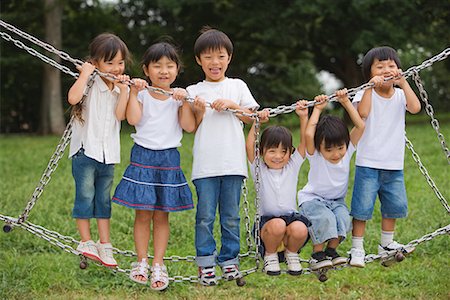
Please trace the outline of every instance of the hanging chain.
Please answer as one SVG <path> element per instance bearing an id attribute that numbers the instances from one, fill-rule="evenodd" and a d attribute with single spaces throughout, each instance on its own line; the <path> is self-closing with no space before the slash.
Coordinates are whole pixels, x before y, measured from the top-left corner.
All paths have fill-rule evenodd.
<path id="1" fill-rule="evenodd" d="M 450 207 L 447 202 L 445 198 L 441 193 L 432 179 L 424 165 L 423 165 L 419 156 L 415 151 L 412 142 L 405 136 L 406 147 L 411 151 L 413 159 L 416 163 L 418 166 L 420 171 L 426 179 L 427 182 L 437 197 L 448 213 L 450 213 Z"/>
<path id="2" fill-rule="evenodd" d="M 255 120 L 255 131 L 254 135 L 255 135 L 254 147 L 255 177 L 254 183 L 255 193 L 255 234 L 254 232 L 255 237 L 256 251 L 255 255 L 256 263 L 256 268 L 259 268 L 260 261 L 260 257 L 259 250 L 261 246 L 260 227 L 261 218 L 259 209 L 260 205 L 260 166 L 261 162 L 260 151 L 260 120 L 258 115 L 256 115 Z"/>
<path id="3" fill-rule="evenodd" d="M 42 175 L 40 180 L 24 210 L 18 220 L 19 224 L 23 222 L 28 218 L 30 212 L 43 192 L 44 189 L 51 179 L 52 173 L 57 169 L 59 161 L 62 157 L 68 144 L 69 144 L 72 133 L 72 128 L 74 120 L 74 116 L 71 116 L 69 121 L 57 146 L 55 151 L 51 157 L 47 166 L 47 167 Z M 87 87 L 84 92 L 82 98 L 79 102 L 83 102 L 87 96 L 94 82 L 95 73 L 93 76 L 91 76 L 87 84 Z"/>
<path id="4" fill-rule="evenodd" d="M 448 164 L 450 164 L 450 151 L 445 141 L 444 135 L 440 132 L 440 128 L 438 120 L 434 117 L 434 111 L 432 106 L 429 102 L 428 100 L 428 96 L 426 90 L 425 91 L 422 81 L 416 69 L 412 73 L 413 78 L 417 87 L 418 87 L 420 93 L 420 97 L 421 99 L 425 104 L 425 110 L 428 115 L 431 119 L 431 124 L 437 134 L 437 136 L 446 157 Z"/>

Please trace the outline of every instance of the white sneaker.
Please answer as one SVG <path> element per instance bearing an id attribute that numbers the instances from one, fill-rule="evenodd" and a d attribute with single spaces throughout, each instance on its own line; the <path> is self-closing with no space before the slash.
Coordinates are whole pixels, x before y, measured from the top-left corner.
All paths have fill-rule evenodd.
<path id="1" fill-rule="evenodd" d="M 97 244 L 97 248 L 100 260 L 103 265 L 109 267 L 116 267 L 117 263 L 113 256 L 113 249 L 111 243 L 101 243 L 98 240 Z"/>
<path id="2" fill-rule="evenodd" d="M 222 278 L 229 281 L 237 279 L 242 277 L 242 276 L 237 265 L 233 264 L 233 265 L 222 266 Z"/>
<path id="3" fill-rule="evenodd" d="M 285 256 L 285 259 L 287 264 L 288 270 L 288 274 L 296 276 L 296 275 L 300 275 L 302 272 L 302 267 L 300 263 L 300 259 L 297 253 L 289 252 L 290 251 L 286 251 L 284 252 Z"/>
<path id="4" fill-rule="evenodd" d="M 263 271 L 268 275 L 274 276 L 279 275 L 280 275 L 281 271 L 278 258 L 278 254 L 276 253 L 268 255 L 266 255 L 264 257 L 264 264 Z"/>
<path id="5" fill-rule="evenodd" d="M 350 254 L 350 263 L 349 263 L 351 266 L 363 268 L 365 265 L 365 253 L 364 249 L 352 248 L 351 247 Z"/>
<path id="6" fill-rule="evenodd" d="M 76 250 L 84 256 L 91 259 L 98 261 L 101 261 L 99 255 L 96 245 L 92 240 L 89 240 L 85 242 L 80 241 L 79 245 L 78 245 Z"/>
<path id="7" fill-rule="evenodd" d="M 215 266 L 210 266 L 208 267 L 199 267 L 198 270 L 198 279 L 200 284 L 207 286 L 212 286 L 217 285 L 217 279 L 215 273 Z"/>

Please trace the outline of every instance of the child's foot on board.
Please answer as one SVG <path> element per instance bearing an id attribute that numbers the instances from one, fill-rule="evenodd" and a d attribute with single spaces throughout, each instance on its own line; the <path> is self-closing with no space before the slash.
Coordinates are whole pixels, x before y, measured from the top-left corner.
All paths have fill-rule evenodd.
<path id="1" fill-rule="evenodd" d="M 167 288 L 169 284 L 169 278 L 166 266 L 164 265 L 159 265 L 158 263 L 154 263 L 156 264 L 151 268 L 151 285 L 150 287 L 154 290 L 162 291 L 163 290 Z"/>
<path id="2" fill-rule="evenodd" d="M 301 274 L 302 272 L 302 267 L 300 263 L 300 259 L 297 253 L 295 252 L 291 252 L 287 250 L 283 253 L 285 253 L 285 256 L 288 269 L 288 274 L 296 276 Z"/>
<path id="3" fill-rule="evenodd" d="M 264 264 L 263 271 L 268 275 L 273 276 L 280 275 L 281 272 L 279 262 L 279 258 L 277 253 L 272 253 L 274 254 L 269 254 L 264 256 Z"/>
<path id="4" fill-rule="evenodd" d="M 323 268 L 328 267 L 332 267 L 333 265 L 330 259 L 328 259 L 328 258 L 324 251 L 321 251 L 313 253 L 310 262 L 310 269 L 314 271 Z"/>
<path id="5" fill-rule="evenodd" d="M 378 245 L 378 254 L 383 254 L 381 253 L 388 252 L 394 250 L 401 250 L 405 252 L 405 253 L 409 253 L 413 252 L 415 248 L 413 247 L 407 249 L 404 247 L 406 246 L 395 241 L 393 241 L 384 247 L 380 245 Z"/>
<path id="6" fill-rule="evenodd" d="M 109 267 L 116 267 L 117 263 L 113 256 L 113 249 L 111 243 L 100 243 L 100 241 L 98 241 L 96 247 L 97 245 L 97 248 L 100 260 L 103 265 Z"/>
<path id="7" fill-rule="evenodd" d="M 148 267 L 149 269 L 148 260 L 145 258 L 140 261 L 141 262 L 135 262 L 131 264 L 132 268 L 129 277 L 132 281 L 142 284 L 146 284 L 148 280 Z"/>
<path id="8" fill-rule="evenodd" d="M 242 277 L 242 276 L 237 265 L 233 264 L 233 265 L 222 266 L 222 277 L 223 278 L 228 281 L 237 279 Z"/>
<path id="9" fill-rule="evenodd" d="M 355 248 L 351 248 L 350 253 L 350 261 L 349 263 L 351 266 L 358 267 L 362 268 L 365 267 L 365 253 L 364 249 Z"/>
<path id="10" fill-rule="evenodd" d="M 215 266 L 209 266 L 207 267 L 199 267 L 198 271 L 198 275 L 199 283 L 206 286 L 212 286 L 217 285 L 217 279 L 215 273 Z"/>
<path id="11" fill-rule="evenodd" d="M 326 248 L 325 253 L 331 260 L 333 266 L 341 265 L 347 263 L 348 259 L 348 258 L 340 256 L 336 249 L 332 248 Z"/>
<path id="12" fill-rule="evenodd" d="M 100 261 L 101 261 L 100 258 L 96 244 L 96 243 L 91 240 L 89 240 L 84 242 L 80 241 L 79 245 L 78 245 L 76 250 L 84 256 L 93 260 Z"/>

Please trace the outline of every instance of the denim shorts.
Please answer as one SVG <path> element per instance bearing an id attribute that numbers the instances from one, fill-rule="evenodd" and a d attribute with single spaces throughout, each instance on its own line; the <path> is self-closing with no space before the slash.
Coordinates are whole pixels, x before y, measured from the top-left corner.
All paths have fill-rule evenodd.
<path id="1" fill-rule="evenodd" d="M 306 227 L 310 227 L 311 223 L 306 217 L 302 215 L 297 212 L 293 212 L 293 213 L 285 215 L 279 216 L 261 216 L 259 226 L 259 232 L 261 233 L 264 224 L 271 220 L 275 218 L 281 218 L 286 224 L 286 226 L 288 226 L 295 221 L 299 221 L 305 224 Z M 260 242 L 260 245 L 258 251 L 263 258 L 265 253 L 265 248 L 263 240 L 261 238 Z M 304 244 L 300 247 L 299 251 L 306 245 L 309 240 L 309 236 L 308 236 Z M 253 236 L 255 236 L 256 230 L 255 224 L 254 223 L 253 230 Z"/>
<path id="2" fill-rule="evenodd" d="M 306 217 L 311 222 L 311 226 L 308 229 L 313 245 L 321 244 L 333 238 L 340 238 L 340 243 L 345 239 L 347 234 L 351 229 L 351 220 L 348 209 L 344 200 L 344 198 L 333 200 L 328 200 L 318 197 L 317 198 L 306 202 L 302 203 L 299 209 L 300 214 Z"/>
<path id="3" fill-rule="evenodd" d="M 355 219 L 364 221 L 372 218 L 375 202 L 378 194 L 381 205 L 381 214 L 383 218 L 403 218 L 407 216 L 408 206 L 403 174 L 403 170 L 387 170 L 356 166 L 355 177 L 351 207 L 351 214 Z"/>
<path id="4" fill-rule="evenodd" d="M 111 216 L 111 190 L 113 182 L 114 172 L 114 164 L 105 164 L 88 157 L 84 153 L 84 149 L 80 149 L 72 158 L 72 172 L 75 182 L 76 193 L 74 207 L 72 213 L 73 218 L 82 219 L 96 218 L 109 219 Z"/>

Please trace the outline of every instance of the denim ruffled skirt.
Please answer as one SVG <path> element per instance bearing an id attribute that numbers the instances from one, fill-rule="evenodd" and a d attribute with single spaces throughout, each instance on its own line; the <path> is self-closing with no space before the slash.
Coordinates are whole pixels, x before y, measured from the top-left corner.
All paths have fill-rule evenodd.
<path id="1" fill-rule="evenodd" d="M 127 168 L 120 182 L 116 188 L 112 201 L 118 204 L 131 208 L 139 210 L 156 210 L 169 212 L 187 210 L 193 208 L 192 194 L 185 177 L 180 166 L 180 154 L 176 148 L 161 150 L 153 150 L 134 144 L 131 153 L 130 165 Z"/>

